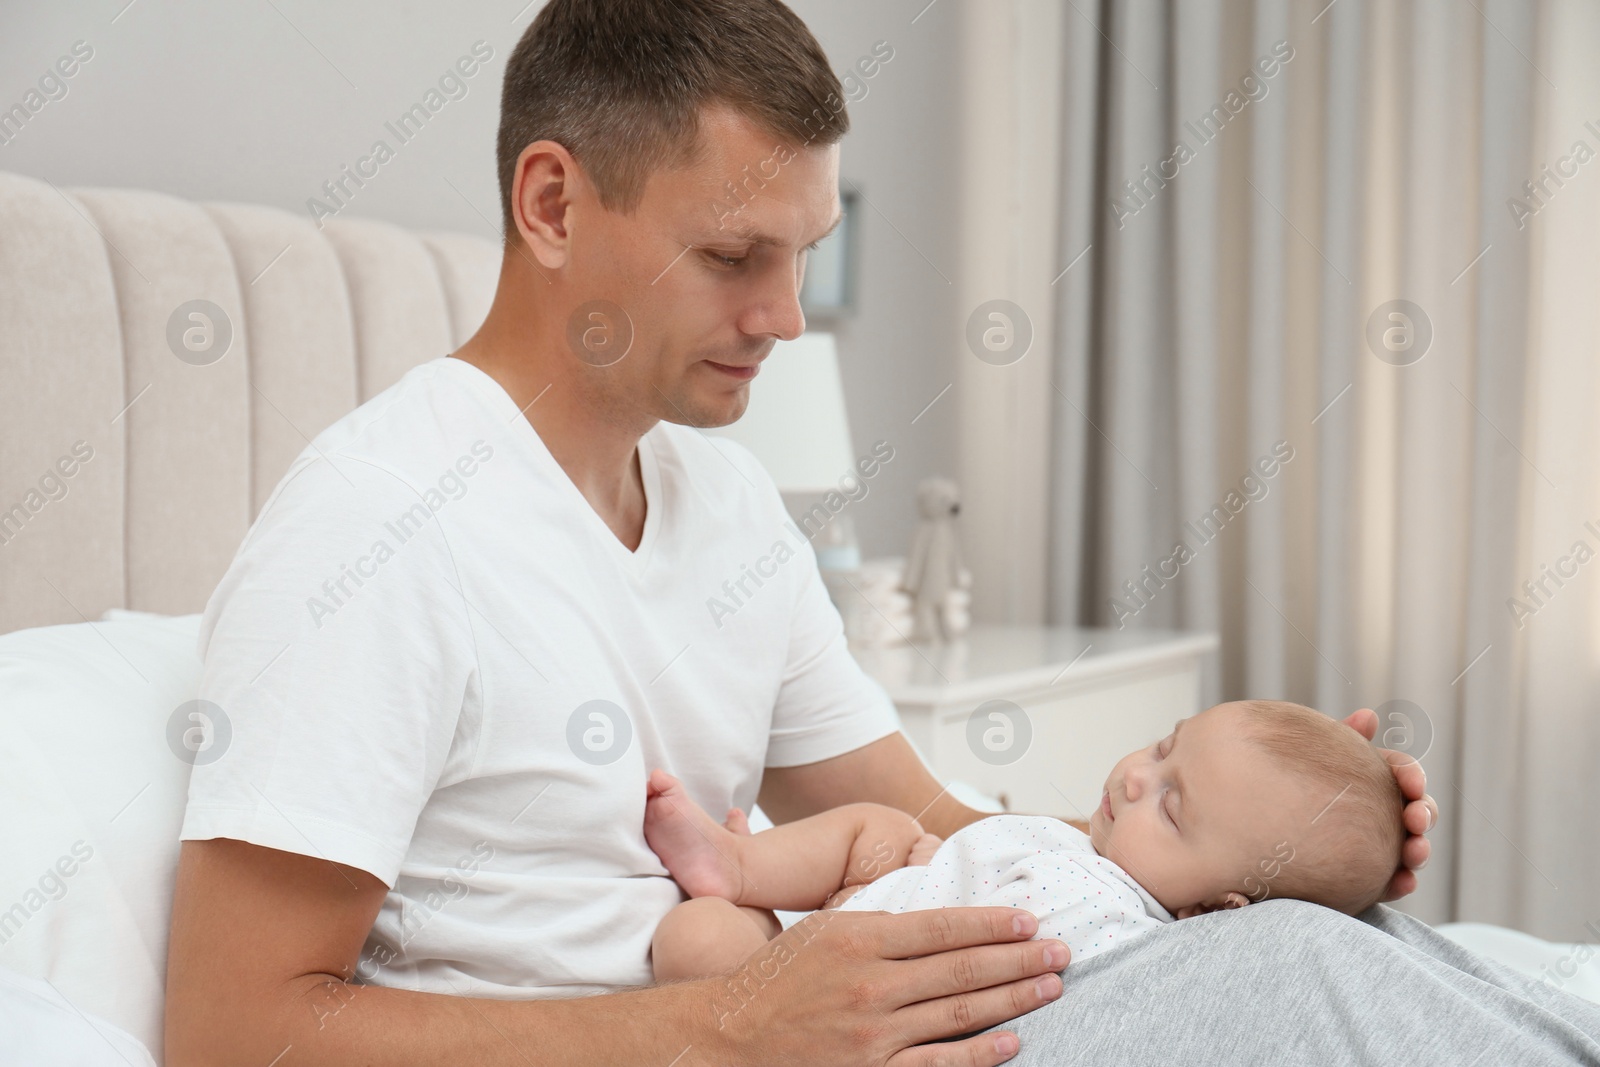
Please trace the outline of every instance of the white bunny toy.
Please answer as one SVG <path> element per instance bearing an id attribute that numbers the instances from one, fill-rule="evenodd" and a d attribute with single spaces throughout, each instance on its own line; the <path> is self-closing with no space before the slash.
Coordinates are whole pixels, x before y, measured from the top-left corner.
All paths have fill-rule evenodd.
<path id="1" fill-rule="evenodd" d="M 959 493 L 955 483 L 945 478 L 936 477 L 923 480 L 918 486 L 917 499 L 921 520 L 913 540 L 901 582 L 902 588 L 913 597 L 914 613 L 913 641 L 945 642 L 957 637 L 964 629 L 966 590 L 971 584 L 971 572 L 964 566 L 955 527 L 955 518 L 960 512 Z"/>

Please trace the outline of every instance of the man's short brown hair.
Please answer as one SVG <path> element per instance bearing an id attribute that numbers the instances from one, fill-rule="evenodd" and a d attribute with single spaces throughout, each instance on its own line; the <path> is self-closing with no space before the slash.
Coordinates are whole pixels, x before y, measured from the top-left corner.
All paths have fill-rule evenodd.
<path id="1" fill-rule="evenodd" d="M 842 86 L 807 26 L 781 0 L 549 0 L 520 40 L 509 59 L 503 83 L 497 157 L 506 240 L 516 236 L 511 205 L 515 164 L 525 146 L 545 138 L 562 144 L 582 165 L 608 210 L 629 214 L 635 209 L 653 169 L 693 164 L 699 150 L 699 114 L 708 103 L 728 105 L 793 149 L 836 143 L 850 128 Z"/>

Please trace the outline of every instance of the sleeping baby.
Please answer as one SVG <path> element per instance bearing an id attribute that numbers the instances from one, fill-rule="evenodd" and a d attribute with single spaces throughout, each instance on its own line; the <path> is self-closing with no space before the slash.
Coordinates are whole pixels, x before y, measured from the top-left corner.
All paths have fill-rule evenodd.
<path id="1" fill-rule="evenodd" d="M 1039 918 L 1039 937 L 1063 940 L 1078 962 L 1168 922 L 1276 896 L 1310 901 L 1353 915 L 1377 902 L 1401 860 L 1403 796 L 1385 759 L 1354 730 L 1307 707 L 1273 700 L 1219 704 L 1180 723 L 1157 743 L 1127 755 L 1112 768 L 1086 834 L 1055 818 L 1001 814 L 973 822 L 942 842 L 902 811 L 876 804 L 849 804 L 753 835 L 733 832 L 691 801 L 678 781 L 659 769 L 650 778 L 644 828 L 647 841 L 688 896 L 658 926 L 651 950 L 658 982 L 730 972 L 779 930 L 767 909 L 806 910 L 822 907 L 899 912 L 951 906 L 1005 905 L 1029 910 Z"/>

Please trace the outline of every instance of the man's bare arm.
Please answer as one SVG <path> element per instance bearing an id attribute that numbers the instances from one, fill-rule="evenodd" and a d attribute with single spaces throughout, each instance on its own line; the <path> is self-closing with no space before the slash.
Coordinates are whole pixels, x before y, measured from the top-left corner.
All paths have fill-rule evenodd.
<path id="1" fill-rule="evenodd" d="M 832 759 L 793 768 L 767 768 L 758 802 L 773 822 L 786 822 L 847 803 L 870 801 L 895 807 L 916 816 L 926 831 L 944 837 L 990 814 L 973 809 L 953 799 L 929 772 L 903 735 L 897 733 Z M 1061 820 L 1087 834 L 1088 823 L 1075 819 Z"/>
<path id="2" fill-rule="evenodd" d="M 371 966 L 359 954 L 387 890 L 377 878 L 355 868 L 227 839 L 183 842 L 168 953 L 165 1062 L 171 1067 L 342 1065 L 485 1065 L 661 1063 L 805 1062 L 819 1065 L 883 1061 L 904 1067 L 938 1064 L 997 1065 L 1015 1051 L 1014 1035 L 984 1034 L 958 1042 L 926 1044 L 1013 1018 L 1060 996 L 1058 970 L 1068 962 L 1064 944 L 1032 940 L 1038 925 L 1027 913 L 1003 907 L 906 914 L 838 913 L 781 934 L 734 976 L 574 999 L 499 1001 L 350 984 L 350 976 Z"/>
<path id="3" fill-rule="evenodd" d="M 831 759 L 795 767 L 766 769 L 758 801 L 764 812 L 775 822 L 790 822 L 845 803 L 874 802 L 894 807 L 915 816 L 926 830 L 943 838 L 986 815 L 955 800 L 931 774 L 903 734 L 896 733 Z"/>
<path id="4" fill-rule="evenodd" d="M 360 959 L 361 948 L 387 892 L 382 882 L 363 870 L 227 839 L 184 842 L 174 903 L 167 986 L 166 1062 L 173 1067 L 234 1063 L 329 1064 L 526 1063 L 523 1055 L 560 1049 L 566 1062 L 649 1061 L 670 1044 L 697 995 L 695 988 L 673 987 L 603 998 L 529 1003 L 458 998 L 349 983 L 357 969 L 370 975 L 373 961 Z M 659 1013 L 663 1025 L 653 1033 L 624 1025 L 625 1018 L 643 1011 Z M 562 1047 L 581 1034 L 587 1052 Z"/>

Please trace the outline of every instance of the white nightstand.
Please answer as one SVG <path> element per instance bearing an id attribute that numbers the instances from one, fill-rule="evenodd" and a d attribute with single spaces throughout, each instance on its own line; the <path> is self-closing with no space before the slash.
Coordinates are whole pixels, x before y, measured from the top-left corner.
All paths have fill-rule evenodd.
<path id="1" fill-rule="evenodd" d="M 1009 810 L 1085 819 L 1098 803 L 1107 773 L 1120 757 L 1163 736 L 1177 719 L 1200 711 L 1202 663 L 1219 646 L 1215 634 L 1170 631 L 992 626 L 975 626 L 963 639 L 945 646 L 916 645 L 852 651 L 867 672 L 884 687 L 899 710 L 905 732 L 942 781 L 962 780 L 1002 799 Z"/>

